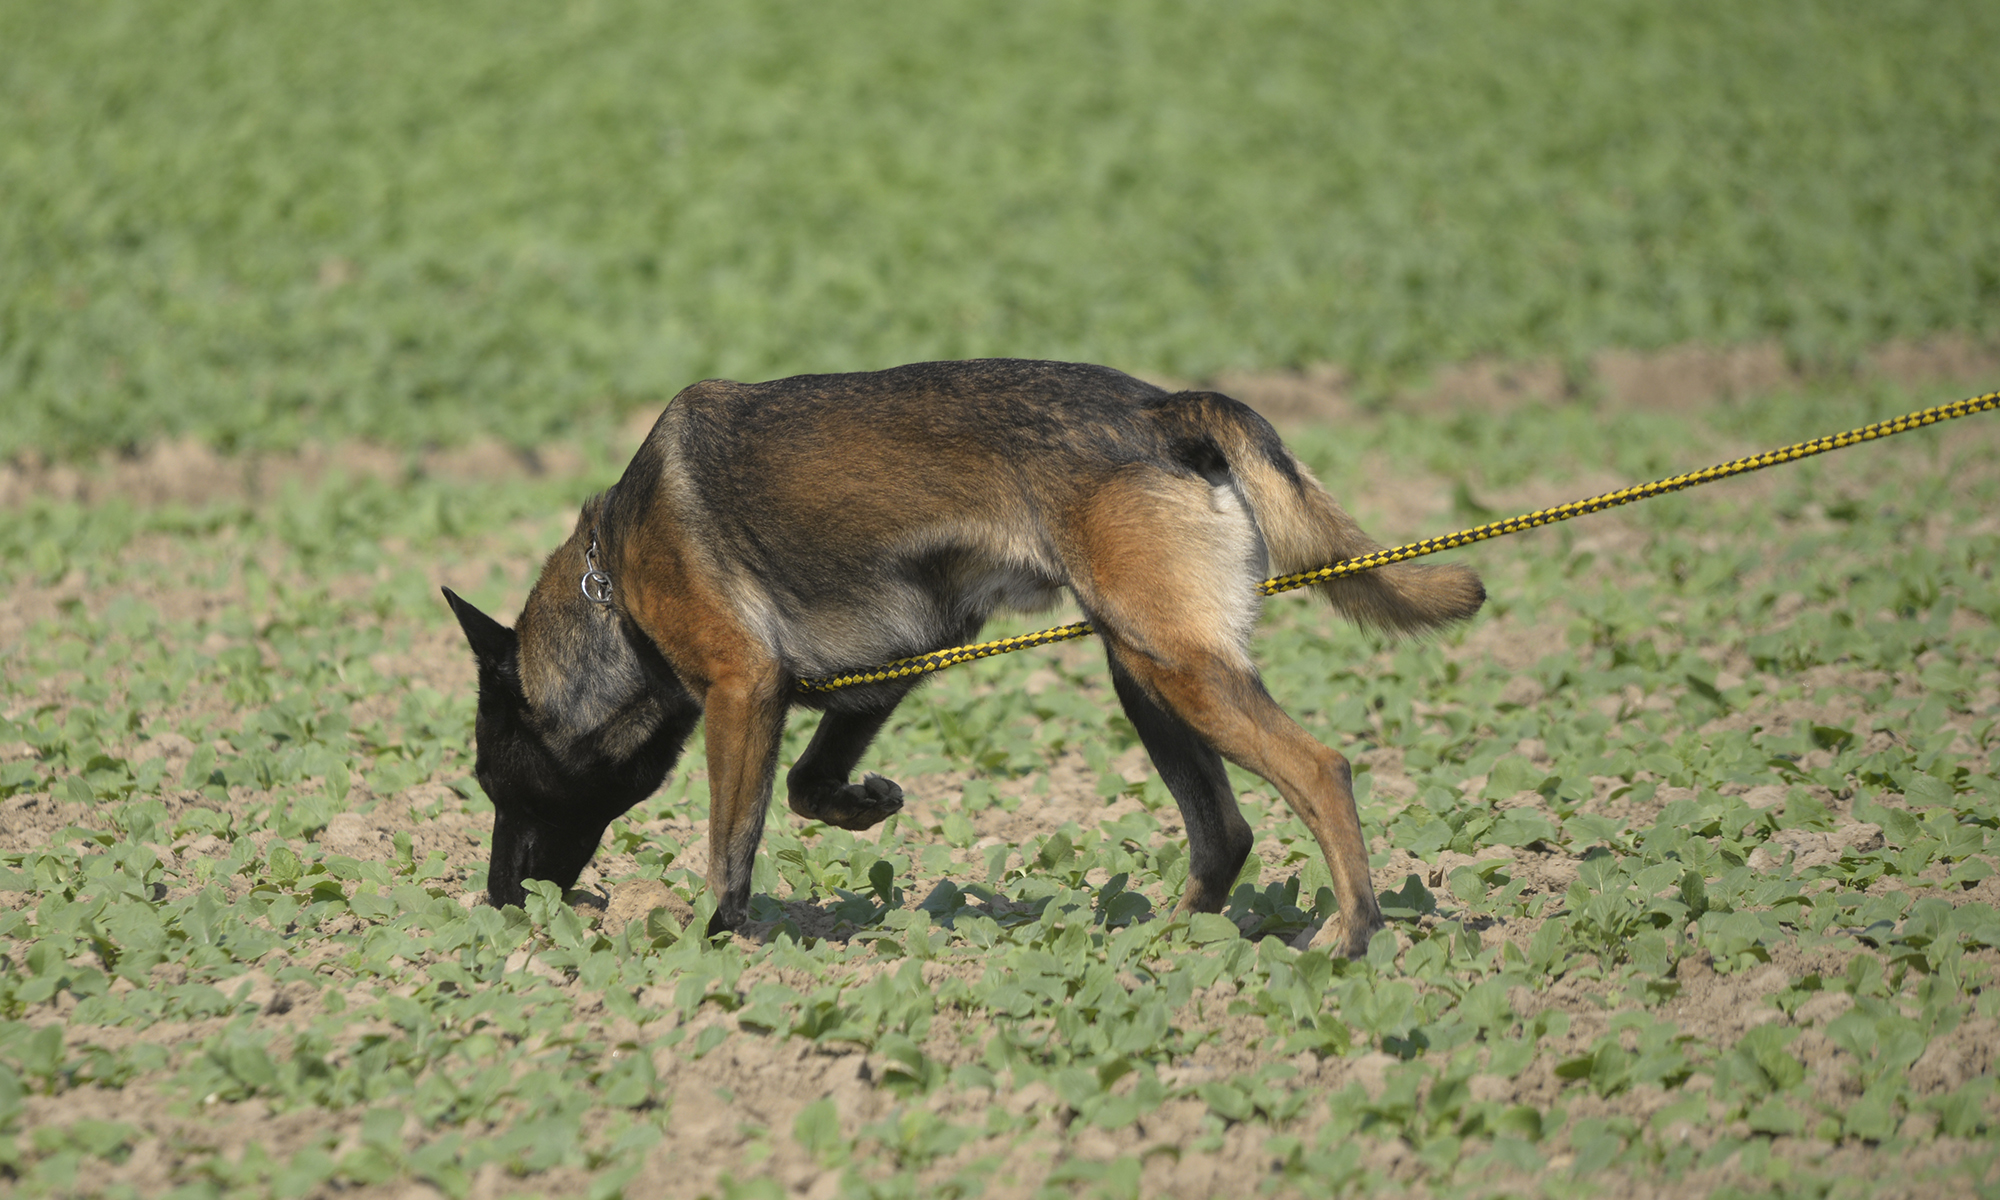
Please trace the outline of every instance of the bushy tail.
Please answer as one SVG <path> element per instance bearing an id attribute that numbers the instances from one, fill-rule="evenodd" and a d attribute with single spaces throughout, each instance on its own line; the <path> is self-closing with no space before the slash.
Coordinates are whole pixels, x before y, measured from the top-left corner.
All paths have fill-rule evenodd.
<path id="1" fill-rule="evenodd" d="M 1371 553 L 1383 548 L 1367 535 L 1288 449 L 1268 422 L 1246 405 L 1217 393 L 1185 393 L 1174 396 L 1158 410 L 1164 423 L 1189 454 L 1199 457 L 1202 440 L 1219 450 L 1251 506 L 1267 546 L 1274 575 L 1292 574 Z M 1479 576 L 1466 565 L 1400 563 L 1312 586 L 1345 616 L 1358 623 L 1388 632 L 1417 632 L 1475 615 L 1486 597 Z"/>

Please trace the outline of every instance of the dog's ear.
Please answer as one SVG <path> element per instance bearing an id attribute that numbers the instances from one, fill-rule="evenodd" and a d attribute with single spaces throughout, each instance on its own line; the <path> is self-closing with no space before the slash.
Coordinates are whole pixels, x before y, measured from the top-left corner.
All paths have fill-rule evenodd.
<path id="1" fill-rule="evenodd" d="M 517 634 L 460 597 L 446 586 L 441 590 L 456 615 L 476 657 L 483 665 L 497 668 L 512 661 L 518 653 Z"/>

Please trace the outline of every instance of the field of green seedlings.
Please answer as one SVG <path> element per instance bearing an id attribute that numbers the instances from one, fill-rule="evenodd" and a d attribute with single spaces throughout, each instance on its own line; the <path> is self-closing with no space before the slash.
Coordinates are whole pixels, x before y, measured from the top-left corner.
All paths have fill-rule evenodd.
<path id="1" fill-rule="evenodd" d="M 1779 341 L 1804 361 L 1839 364 L 1891 338 L 2000 333 L 2000 8 L 1984 0 L 1606 2 L 1417 0 L 1330 5 L 1259 0 L 1215 8 L 1160 0 L 991 5 L 927 0 L 835 7 L 743 0 L 248 5 L 236 0 L 13 1 L 0 8 L 1 455 L 132 445 L 186 432 L 226 445 L 287 447 L 314 436 L 453 442 L 478 429 L 525 445 L 666 397 L 699 377 L 752 378 L 984 355 L 1074 359 L 1203 379 L 1222 369 L 1344 364 L 1375 394 L 1429 368 L 1488 355 L 1561 359 L 1580 383 L 1596 350 Z"/>
<path id="2" fill-rule="evenodd" d="M 1257 651 L 1273 692 L 1318 735 L 1350 752 L 1391 929 L 1354 963 L 1287 947 L 1331 901 L 1310 837 L 1256 779 L 1239 780 L 1260 843 L 1224 915 L 1165 919 L 1187 867 L 1175 809 L 1147 768 L 1088 642 L 947 671 L 909 702 L 868 763 L 910 789 L 906 814 L 862 837 L 773 814 L 750 935 L 707 943 L 700 747 L 657 797 L 617 824 L 571 902 L 545 889 L 523 910 L 478 907 L 490 808 L 468 776 L 471 664 L 434 586 L 509 613 L 581 495 L 611 478 L 610 453 L 573 479 L 339 479 L 201 507 L 29 499 L 0 528 L 0 714 L 0 1168 L 19 1195 L 821 1196 L 1351 1194 L 1398 1186 L 1436 1195 L 1966 1195 L 1995 1179 L 1998 781 L 2000 424 L 1991 415 L 1478 548 L 1493 600 L 1476 623 L 1432 643 L 1381 644 L 1297 597 L 1271 601 Z M 1422 535 L 1912 408 L 1888 393 L 1783 397 L 1688 418 L 1557 409 L 1443 420 L 1389 416 L 1294 441 L 1380 535 Z"/>
<path id="3" fill-rule="evenodd" d="M 482 904 L 492 808 L 470 775 L 473 663 L 437 587 L 510 615 L 585 496 L 615 480 L 649 416 L 686 383 L 996 354 L 1339 393 L 1292 442 L 1372 533 L 1402 542 L 1997 388 L 2000 378 L 1924 387 L 1870 356 L 2000 344 L 2000 7 L 1982 0 L 1237 3 L 787 5 L 768 1 L 250 4 L 235 0 L 0 4 L 0 1194 L 226 1198 L 1342 1196 L 2000 1196 L 2000 416 L 1991 414 L 1465 551 L 1492 594 L 1478 619 L 1429 641 L 1381 642 L 1297 595 L 1270 601 L 1255 650 L 1273 695 L 1350 758 L 1389 928 L 1357 962 L 1297 949 L 1332 904 L 1311 837 L 1259 779 L 1234 777 L 1259 842 L 1224 914 L 1169 918 L 1188 868 L 1180 820 L 1084 641 L 951 670 L 911 698 L 864 763 L 907 789 L 906 811 L 862 836 L 772 814 L 747 932 L 709 942 L 703 748 L 612 832 L 575 890 L 500 911 Z M 1758 386 L 1670 413 L 1613 395 L 1606 355 L 1671 366 L 1740 351 L 1782 359 Z M 1509 402 L 1449 410 L 1434 379 L 1471 367 L 1553 376 Z"/>

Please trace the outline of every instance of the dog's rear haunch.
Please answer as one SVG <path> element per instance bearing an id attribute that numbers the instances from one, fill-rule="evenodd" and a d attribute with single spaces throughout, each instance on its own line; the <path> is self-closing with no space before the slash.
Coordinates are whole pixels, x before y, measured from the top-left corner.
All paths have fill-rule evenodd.
<path id="1" fill-rule="evenodd" d="M 801 704 L 826 710 L 809 746 L 785 776 L 790 807 L 802 817 L 860 831 L 901 808 L 901 788 L 878 776 L 850 778 L 871 739 L 915 682 L 904 680 L 807 695 L 795 682 L 971 641 L 994 609 L 1041 610 L 1067 588 L 1104 642 L 1115 692 L 1186 820 L 1191 865 L 1180 913 L 1219 911 L 1254 842 L 1223 769 L 1227 759 L 1271 782 L 1320 842 L 1340 907 L 1313 942 L 1358 955 L 1381 924 L 1345 757 L 1305 734 L 1268 695 L 1246 649 L 1259 609 L 1257 582 L 1378 549 L 1254 412 L 1219 393 L 1170 393 L 1110 369 L 1072 364 L 997 360 L 913 365 L 880 372 L 692 385 L 672 400 L 616 486 L 586 503 L 573 533 L 549 558 L 513 630 L 445 590 L 478 659 L 477 777 L 497 809 L 487 892 L 492 904 L 521 903 L 528 877 L 571 887 L 612 821 L 658 788 L 698 720 L 707 719 L 711 934 L 742 925 L 788 709 Z M 1416 631 L 1473 615 L 1485 593 L 1469 568 L 1403 564 L 1335 581 L 1318 588 L 1347 617 L 1389 631 Z"/>

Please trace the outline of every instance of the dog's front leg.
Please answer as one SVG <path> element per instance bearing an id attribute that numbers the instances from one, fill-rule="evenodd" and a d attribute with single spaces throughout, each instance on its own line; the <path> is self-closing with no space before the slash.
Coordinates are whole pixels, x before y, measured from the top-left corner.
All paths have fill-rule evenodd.
<path id="1" fill-rule="evenodd" d="M 874 827 L 902 809 L 905 797 L 897 783 L 871 772 L 855 783 L 848 779 L 866 749 L 908 689 L 903 688 L 881 704 L 858 710 L 827 710 L 810 743 L 786 777 L 790 806 L 797 815 L 855 832 Z"/>
<path id="2" fill-rule="evenodd" d="M 738 928 L 747 920 L 753 867 L 768 807 L 788 702 L 779 677 L 721 679 L 707 689 L 705 712 L 710 805 L 708 834 L 710 842 L 709 888 L 717 906 L 707 928 L 709 936 Z"/>

